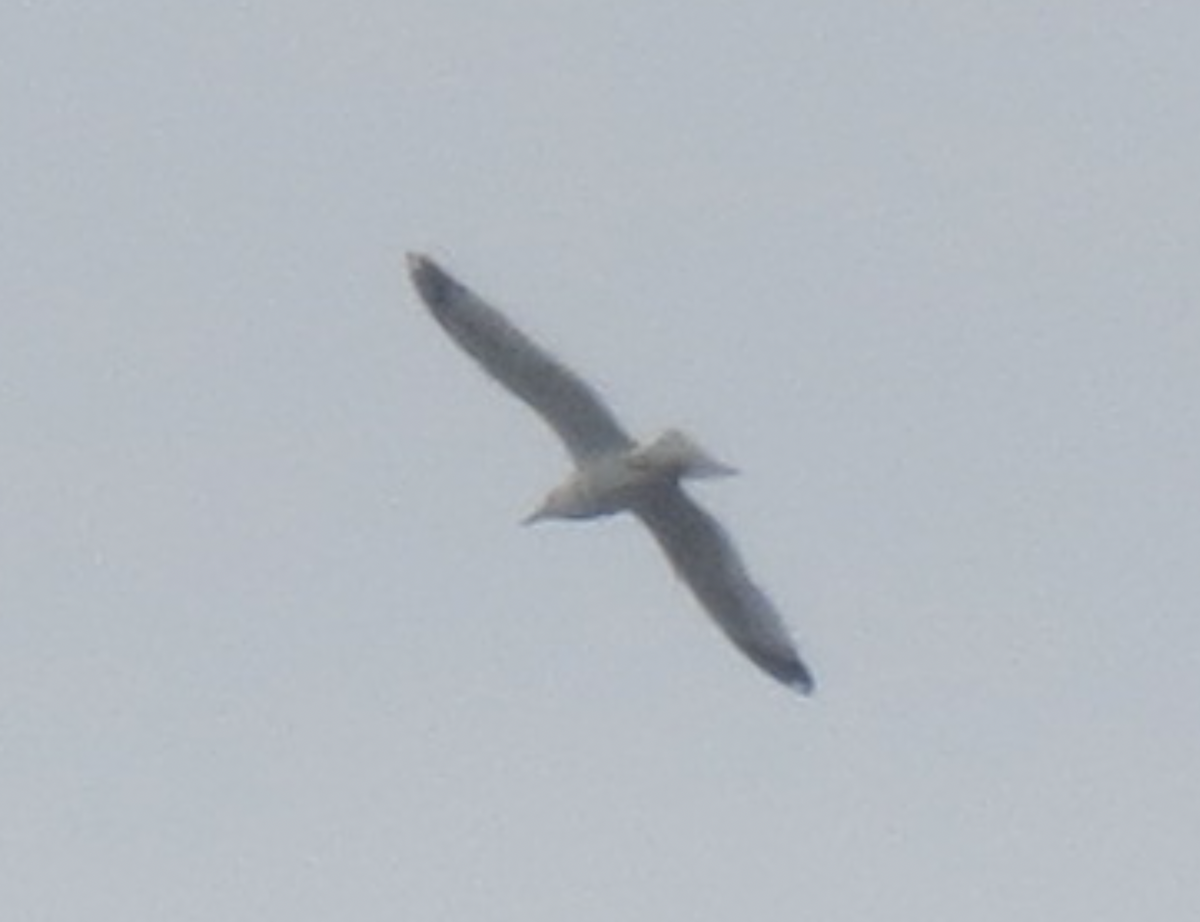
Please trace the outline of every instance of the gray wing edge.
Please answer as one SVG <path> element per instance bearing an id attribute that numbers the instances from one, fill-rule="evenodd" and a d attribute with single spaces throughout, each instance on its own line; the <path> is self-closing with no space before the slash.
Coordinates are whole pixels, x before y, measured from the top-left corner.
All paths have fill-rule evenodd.
<path id="1" fill-rule="evenodd" d="M 506 317 L 426 256 L 409 253 L 408 264 L 413 284 L 436 320 L 459 346 L 476 360 L 483 369 L 540 415 L 560 437 L 577 463 L 602 455 L 627 450 L 635 444 L 600 397 L 579 377 L 512 324 Z"/>
<path id="2" fill-rule="evenodd" d="M 648 493 L 633 509 L 656 538 L 679 575 L 730 640 L 759 667 L 781 682 L 806 695 L 813 694 L 816 680 L 801 658 L 781 616 L 764 592 L 749 578 L 736 548 L 720 523 L 692 499 L 676 483 Z"/>

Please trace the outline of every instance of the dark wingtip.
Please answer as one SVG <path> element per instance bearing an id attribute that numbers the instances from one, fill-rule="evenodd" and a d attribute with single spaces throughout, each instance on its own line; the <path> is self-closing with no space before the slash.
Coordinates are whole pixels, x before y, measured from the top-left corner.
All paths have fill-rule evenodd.
<path id="1" fill-rule="evenodd" d="M 788 684 L 799 693 L 806 697 L 810 697 L 814 695 L 816 690 L 816 684 L 814 679 L 806 670 L 792 679 Z"/>
<path id="2" fill-rule="evenodd" d="M 423 254 L 410 251 L 405 254 L 405 259 L 408 270 L 414 280 L 429 267 L 434 266 L 433 261 Z"/>
<path id="3" fill-rule="evenodd" d="M 412 252 L 405 255 L 410 278 L 423 299 L 432 306 L 443 303 L 449 294 L 457 285 L 452 277 L 426 255 Z"/>
<path id="4" fill-rule="evenodd" d="M 814 695 L 816 690 L 816 684 L 815 679 L 804 663 L 797 658 L 788 661 L 769 670 L 774 677 L 800 694 L 807 697 Z"/>

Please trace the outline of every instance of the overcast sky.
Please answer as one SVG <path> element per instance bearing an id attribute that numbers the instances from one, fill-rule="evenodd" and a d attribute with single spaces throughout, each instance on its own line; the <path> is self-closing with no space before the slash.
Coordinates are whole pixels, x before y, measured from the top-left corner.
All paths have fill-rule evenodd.
<path id="1" fill-rule="evenodd" d="M 1170 3 L 428 0 L 12 1 L 0 9 L 0 906 L 19 922 L 672 919 L 1085 920 L 1191 919 L 1200 899 L 1200 6 Z M 639 435 L 677 424 L 745 474 L 695 490 L 727 523 L 797 635 L 821 687 L 806 701 L 760 674 L 717 634 L 634 521 L 521 529 L 515 524 L 568 469 L 561 448 L 536 418 L 481 375 L 421 309 L 402 272 L 406 249 L 429 251 L 597 383 Z"/>

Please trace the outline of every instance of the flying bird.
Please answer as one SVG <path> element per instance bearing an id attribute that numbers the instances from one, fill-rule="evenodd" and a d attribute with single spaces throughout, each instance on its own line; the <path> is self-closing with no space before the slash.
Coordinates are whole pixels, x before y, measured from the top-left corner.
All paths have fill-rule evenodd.
<path id="1" fill-rule="evenodd" d="M 630 511 L 650 529 L 678 574 L 729 639 L 763 670 L 803 694 L 812 694 L 815 682 L 772 602 L 750 578 L 738 553 L 724 528 L 683 489 L 682 480 L 728 476 L 737 472 L 702 450 L 691 438 L 673 429 L 642 445 L 630 437 L 601 398 L 575 373 L 519 330 L 501 313 L 425 255 L 408 254 L 408 266 L 412 282 L 437 322 L 484 370 L 534 410 L 560 436 L 576 467 L 564 483 L 552 490 L 526 523 L 555 519 L 588 519 Z"/>

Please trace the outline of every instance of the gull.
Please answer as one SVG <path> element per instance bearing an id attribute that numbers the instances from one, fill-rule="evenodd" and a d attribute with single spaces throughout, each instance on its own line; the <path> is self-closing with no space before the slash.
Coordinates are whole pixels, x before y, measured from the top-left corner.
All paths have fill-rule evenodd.
<path id="1" fill-rule="evenodd" d="M 650 529 L 678 574 L 728 638 L 761 669 L 802 694 L 812 694 L 815 679 L 802 660 L 780 614 L 763 591 L 751 579 L 725 528 L 683 489 L 682 480 L 730 476 L 737 471 L 715 459 L 684 434 L 673 429 L 644 444 L 635 443 L 591 386 L 521 331 L 500 312 L 424 254 L 408 254 L 407 260 L 412 283 L 437 322 L 485 371 L 534 410 L 559 435 L 576 467 L 566 481 L 551 491 L 525 524 L 555 519 L 579 520 L 632 512 Z"/>

